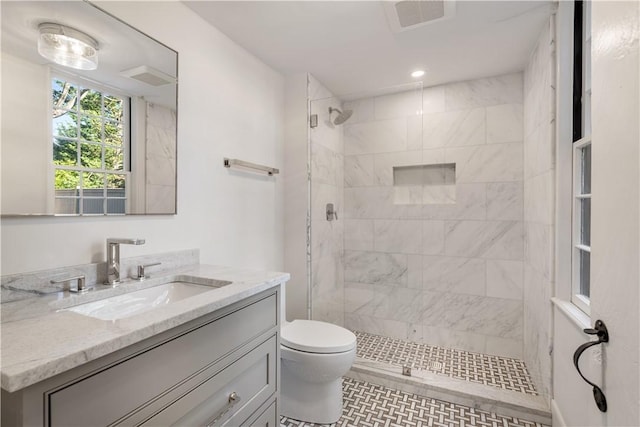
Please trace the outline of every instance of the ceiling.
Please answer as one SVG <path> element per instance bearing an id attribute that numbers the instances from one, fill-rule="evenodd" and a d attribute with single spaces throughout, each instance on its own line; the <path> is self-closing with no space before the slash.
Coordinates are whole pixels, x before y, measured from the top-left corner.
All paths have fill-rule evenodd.
<path id="1" fill-rule="evenodd" d="M 414 81 L 409 74 L 415 69 L 425 69 L 426 73 L 422 80 L 426 86 L 502 74 L 523 70 L 537 39 L 551 12 L 553 2 L 516 0 L 512 1 L 456 1 L 454 18 L 437 21 L 401 32 L 393 32 L 387 21 L 383 2 L 377 1 L 183 1 L 186 5 L 241 46 L 254 54 L 267 64 L 285 74 L 309 72 L 319 79 L 336 95 L 377 92 L 381 89 Z"/>

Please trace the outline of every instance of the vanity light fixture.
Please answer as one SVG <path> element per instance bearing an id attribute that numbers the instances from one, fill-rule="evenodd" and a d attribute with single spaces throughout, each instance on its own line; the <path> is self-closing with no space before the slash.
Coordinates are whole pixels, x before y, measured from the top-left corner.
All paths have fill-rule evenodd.
<path id="1" fill-rule="evenodd" d="M 93 70 L 97 69 L 98 63 L 98 44 L 96 40 L 82 32 L 72 28 L 60 24 L 44 22 L 39 25 L 38 52 L 41 56 L 58 64 L 68 67 L 81 70 Z"/>
<path id="2" fill-rule="evenodd" d="M 416 70 L 411 73 L 411 77 L 415 78 L 419 78 L 425 75 L 425 71 L 421 70 Z"/>

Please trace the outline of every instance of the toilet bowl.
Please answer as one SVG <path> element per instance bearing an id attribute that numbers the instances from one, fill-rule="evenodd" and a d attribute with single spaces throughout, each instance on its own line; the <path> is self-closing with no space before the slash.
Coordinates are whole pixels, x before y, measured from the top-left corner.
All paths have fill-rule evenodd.
<path id="1" fill-rule="evenodd" d="M 283 325 L 281 331 L 281 414 L 290 418 L 311 423 L 329 424 L 334 423 L 340 418 L 342 411 L 342 377 L 350 368 L 356 356 L 356 336 L 350 331 L 342 327 L 324 322 L 307 320 L 295 320 Z"/>

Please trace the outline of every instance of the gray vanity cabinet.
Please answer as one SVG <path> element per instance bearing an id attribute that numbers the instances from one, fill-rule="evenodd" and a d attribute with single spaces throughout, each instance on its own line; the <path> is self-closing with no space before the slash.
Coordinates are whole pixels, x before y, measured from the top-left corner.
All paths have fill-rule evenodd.
<path id="1" fill-rule="evenodd" d="M 278 426 L 279 364 L 279 288 L 274 288 L 210 314 L 15 393 L 3 392 L 2 413 L 2 425 L 9 426 L 19 425 L 60 427 L 83 426 L 238 426 L 251 425 Z"/>

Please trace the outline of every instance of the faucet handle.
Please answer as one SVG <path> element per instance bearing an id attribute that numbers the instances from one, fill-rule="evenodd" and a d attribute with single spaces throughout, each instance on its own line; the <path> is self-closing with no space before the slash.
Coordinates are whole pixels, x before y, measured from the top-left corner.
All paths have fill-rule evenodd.
<path id="1" fill-rule="evenodd" d="M 64 283 L 76 280 L 76 287 L 74 288 L 70 286 L 69 288 L 69 292 L 78 293 L 85 293 L 89 291 L 89 289 L 85 287 L 86 281 L 85 275 L 75 275 L 77 276 L 68 277 L 63 279 L 57 280 L 50 280 L 50 284 L 57 284 Z"/>
<path id="2" fill-rule="evenodd" d="M 141 238 L 107 238 L 107 243 L 110 244 L 124 244 L 137 245 L 141 245 L 145 244 L 145 239 Z"/>
<path id="3" fill-rule="evenodd" d="M 158 266 L 156 265 L 161 265 L 161 262 L 155 262 L 157 263 L 144 264 L 138 265 L 137 270 L 137 275 L 136 280 L 141 281 L 147 278 L 145 274 L 145 269 L 149 267 Z"/>

